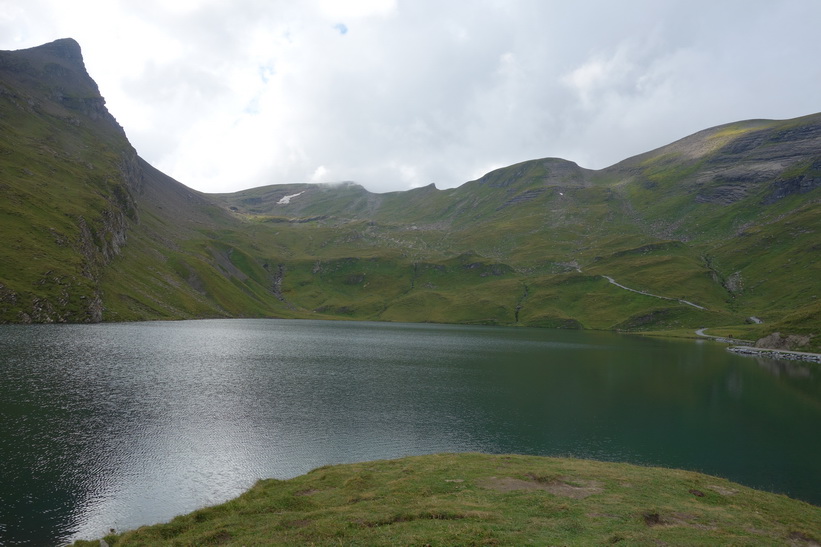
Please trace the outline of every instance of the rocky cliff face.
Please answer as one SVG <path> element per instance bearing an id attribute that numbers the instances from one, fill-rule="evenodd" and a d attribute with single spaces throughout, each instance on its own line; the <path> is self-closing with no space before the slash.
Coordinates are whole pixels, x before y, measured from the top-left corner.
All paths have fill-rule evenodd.
<path id="1" fill-rule="evenodd" d="M 762 190 L 767 194 L 761 203 L 770 204 L 791 194 L 808 192 L 818 186 L 821 179 L 817 174 L 821 165 L 821 123 L 791 128 L 763 129 L 751 132 L 735 140 L 717 152 L 708 162 L 698 181 L 708 184 L 710 189 L 698 194 L 697 199 L 725 204 L 733 203 Z"/>

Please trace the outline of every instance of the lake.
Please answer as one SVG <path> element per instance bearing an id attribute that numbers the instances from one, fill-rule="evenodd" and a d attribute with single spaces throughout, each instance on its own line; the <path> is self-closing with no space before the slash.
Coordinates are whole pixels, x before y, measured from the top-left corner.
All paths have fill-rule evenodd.
<path id="1" fill-rule="evenodd" d="M 47 545 L 134 528 L 235 497 L 261 477 L 290 478 L 322 465 L 449 451 L 472 451 L 581 457 L 698 470 L 821 505 L 821 434 L 821 366 L 735 356 L 715 342 L 673 341 L 599 332 L 419 324 L 236 319 L 82 325 L 4 325 L 0 334 L 0 545 Z"/>

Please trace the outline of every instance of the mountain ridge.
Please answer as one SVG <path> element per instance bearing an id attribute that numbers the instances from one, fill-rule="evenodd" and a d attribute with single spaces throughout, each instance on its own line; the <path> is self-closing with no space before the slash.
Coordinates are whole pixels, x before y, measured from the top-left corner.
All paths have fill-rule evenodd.
<path id="1" fill-rule="evenodd" d="M 438 189 L 433 185 L 400 192 L 373 193 L 354 183 L 270 185 L 227 194 L 205 194 L 191 189 L 155 169 L 137 155 L 85 69 L 79 44 L 68 38 L 27 50 L 0 53 L 0 172 L 3 176 L 0 221 L 12 244 L 3 251 L 0 273 L 0 322 L 96 321 L 207 317 L 266 316 L 505 324 L 634 330 L 740 325 L 750 316 L 764 317 L 766 326 L 742 327 L 762 336 L 776 329 L 812 336 L 821 328 L 818 303 L 819 191 L 821 184 L 821 113 L 790 120 L 748 120 L 710 128 L 597 171 L 560 158 L 533 159 L 496 170 L 456 188 Z M 640 291 L 631 293 L 609 283 L 606 276 Z M 668 301 L 654 300 L 641 292 L 668 296 Z M 698 303 L 704 311 L 681 304 L 680 300 Z"/>

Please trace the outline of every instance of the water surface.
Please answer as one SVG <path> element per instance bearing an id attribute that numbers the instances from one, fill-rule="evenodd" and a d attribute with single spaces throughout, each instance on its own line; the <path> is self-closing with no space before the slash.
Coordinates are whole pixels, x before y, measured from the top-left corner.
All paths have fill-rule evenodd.
<path id="1" fill-rule="evenodd" d="M 816 459 L 821 450 L 821 369 L 816 365 L 755 359 L 728 354 L 720 344 L 656 340 L 605 333 L 515 328 L 276 320 L 209 320 L 87 325 L 0 326 L 0 544 L 52 544 L 157 522 L 236 496 L 262 477 L 290 478 L 321 465 L 449 451 L 562 455 L 684 468 L 720 475 L 753 486 L 821 504 L 821 480 Z"/>

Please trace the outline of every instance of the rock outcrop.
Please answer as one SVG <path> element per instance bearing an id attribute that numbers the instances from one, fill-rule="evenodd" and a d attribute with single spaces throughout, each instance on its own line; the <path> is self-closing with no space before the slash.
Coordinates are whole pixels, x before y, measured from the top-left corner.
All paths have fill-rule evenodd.
<path id="1" fill-rule="evenodd" d="M 759 348 L 781 350 L 796 351 L 809 344 L 811 338 L 809 336 L 795 335 L 783 335 L 779 332 L 775 332 L 756 341 L 754 347 Z"/>

